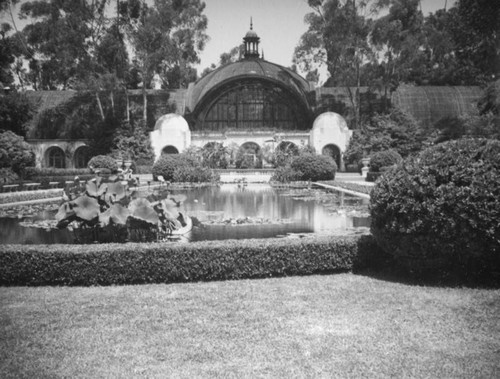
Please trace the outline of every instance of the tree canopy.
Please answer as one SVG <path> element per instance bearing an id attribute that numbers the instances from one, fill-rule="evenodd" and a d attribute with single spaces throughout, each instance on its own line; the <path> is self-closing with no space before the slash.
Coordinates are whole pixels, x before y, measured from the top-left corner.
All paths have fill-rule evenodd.
<path id="1" fill-rule="evenodd" d="M 362 85 L 395 90 L 400 83 L 440 85 L 482 85 L 498 78 L 500 71 L 500 2 L 485 0 L 459 0 L 449 9 L 441 9 L 424 17 L 419 0 L 308 0 L 312 12 L 304 16 L 309 28 L 302 36 L 295 50 L 294 60 L 306 72 L 312 71 L 322 64 L 326 67 L 330 75 L 327 86 L 350 86 Z"/>

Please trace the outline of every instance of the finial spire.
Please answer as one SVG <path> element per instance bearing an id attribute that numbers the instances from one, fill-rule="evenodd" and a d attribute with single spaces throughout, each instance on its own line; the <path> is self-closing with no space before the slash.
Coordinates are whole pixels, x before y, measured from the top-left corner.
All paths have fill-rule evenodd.
<path id="1" fill-rule="evenodd" d="M 253 30 L 253 22 L 252 17 L 251 15 L 250 26 L 250 30 Z"/>

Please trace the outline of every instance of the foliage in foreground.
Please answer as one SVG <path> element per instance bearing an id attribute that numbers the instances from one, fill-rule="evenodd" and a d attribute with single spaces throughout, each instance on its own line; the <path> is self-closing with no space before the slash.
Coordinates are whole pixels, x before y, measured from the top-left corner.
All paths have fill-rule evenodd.
<path id="1" fill-rule="evenodd" d="M 88 243 L 97 242 L 154 241 L 168 236 L 174 231 L 186 225 L 185 219 L 177 208 L 186 197 L 182 195 L 171 197 L 169 193 L 152 194 L 147 197 L 141 197 L 137 191 L 131 191 L 129 185 L 138 185 L 130 176 L 130 171 L 105 178 L 99 177 L 82 185 L 78 180 L 72 187 L 65 187 L 64 201 L 55 217 L 58 222 L 56 227 L 61 228 L 71 227 L 78 242 Z"/>
<path id="2" fill-rule="evenodd" d="M 385 173 L 372 191 L 370 207 L 372 219 L 371 230 L 380 246 L 389 254 L 393 255 L 397 262 L 411 271 L 444 276 L 449 275 L 464 278 L 475 278 L 492 274 L 498 276 L 500 269 L 500 183 L 500 142 L 486 139 L 464 139 L 440 144 L 423 151 L 418 157 L 406 161 L 399 167 Z"/>
<path id="3" fill-rule="evenodd" d="M 357 237 L 344 237 L 324 236 L 320 237 L 297 239 L 267 239 L 208 241 L 185 244 L 161 243 L 98 244 L 84 245 L 0 245 L 0 285 L 105 285 L 182 282 L 274 277 L 280 276 L 303 275 L 348 271 L 366 264 L 376 254 L 377 248 L 373 239 L 367 236 Z"/>

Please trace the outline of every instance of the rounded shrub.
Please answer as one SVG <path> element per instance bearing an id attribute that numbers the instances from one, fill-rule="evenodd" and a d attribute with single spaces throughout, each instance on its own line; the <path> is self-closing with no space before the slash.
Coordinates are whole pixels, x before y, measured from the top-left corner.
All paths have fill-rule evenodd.
<path id="1" fill-rule="evenodd" d="M 216 182 L 220 179 L 220 175 L 215 173 L 211 170 L 201 166 L 190 167 L 184 166 L 175 169 L 173 175 L 173 181 L 176 182 L 202 183 Z"/>
<path id="2" fill-rule="evenodd" d="M 9 184 L 13 183 L 19 180 L 19 176 L 10 168 L 5 167 L 7 168 L 0 168 L 0 185 Z"/>
<path id="3" fill-rule="evenodd" d="M 393 150 L 386 150 L 375 153 L 371 158 L 370 161 L 370 172 L 381 172 L 383 168 L 389 167 L 401 163 L 403 159 L 397 151 Z"/>
<path id="4" fill-rule="evenodd" d="M 98 155 L 91 158 L 88 163 L 88 167 L 92 169 L 107 169 L 111 171 L 112 172 L 117 172 L 118 168 L 118 164 L 117 166 L 116 160 L 109 156 L 103 155 Z"/>
<path id="5" fill-rule="evenodd" d="M 164 180 L 169 181 L 175 181 L 174 174 L 177 170 L 187 170 L 191 168 L 199 167 L 202 165 L 192 157 L 185 154 L 165 154 L 160 157 L 154 164 L 152 169 L 152 173 L 154 177 L 163 176 Z"/>
<path id="6" fill-rule="evenodd" d="M 371 231 L 382 249 L 393 256 L 401 266 L 417 274 L 453 278 L 463 280 L 498 279 L 500 262 L 500 141 L 481 139 L 463 139 L 440 144 L 424 150 L 416 157 L 408 159 L 401 165 L 386 172 L 371 192 L 370 208 L 372 220 Z"/>
<path id="7" fill-rule="evenodd" d="M 283 183 L 287 183 L 300 180 L 299 178 L 302 177 L 302 173 L 294 170 L 288 165 L 288 166 L 276 168 L 270 180 Z"/>
<path id="8" fill-rule="evenodd" d="M 292 170 L 298 173 L 298 180 L 308 181 L 309 180 L 313 181 L 322 180 L 334 180 L 337 169 L 337 166 L 335 162 L 331 157 L 323 155 L 308 154 L 302 154 L 292 159 L 290 165 Z"/>

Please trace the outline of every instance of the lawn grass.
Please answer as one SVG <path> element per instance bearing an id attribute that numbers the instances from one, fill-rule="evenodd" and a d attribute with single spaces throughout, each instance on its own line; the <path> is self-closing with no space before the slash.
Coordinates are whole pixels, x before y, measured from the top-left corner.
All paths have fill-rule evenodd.
<path id="1" fill-rule="evenodd" d="M 382 377 L 483 378 L 500 377 L 500 290 L 424 287 L 391 282 L 353 274 L 183 284 L 103 287 L 0 287 L 0 378 L 71 378 L 264 377 L 327 377 L 378 378 Z"/>

